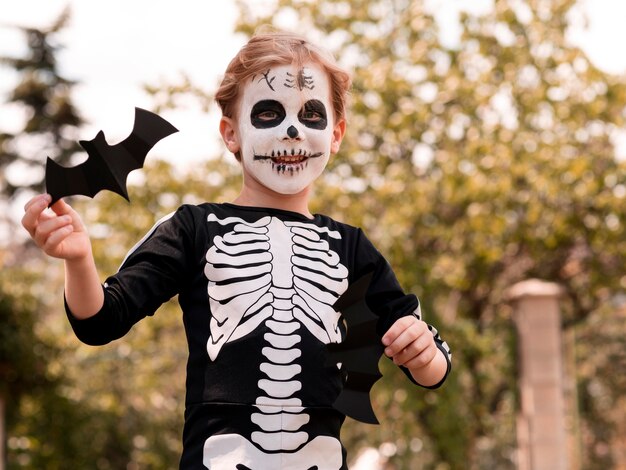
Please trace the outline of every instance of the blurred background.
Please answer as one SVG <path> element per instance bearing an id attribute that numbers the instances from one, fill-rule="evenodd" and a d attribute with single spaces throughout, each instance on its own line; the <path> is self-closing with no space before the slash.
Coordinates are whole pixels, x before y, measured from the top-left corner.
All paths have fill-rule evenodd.
<path id="1" fill-rule="evenodd" d="M 130 174 L 130 205 L 112 193 L 70 200 L 88 225 L 101 275 L 113 273 L 129 249 L 158 219 L 183 203 L 231 200 L 239 191 L 239 167 L 218 141 L 218 110 L 211 97 L 229 60 L 259 25 L 266 24 L 300 32 L 333 51 L 341 64 L 352 71 L 354 80 L 347 137 L 315 191 L 313 210 L 362 227 L 394 268 L 404 288 L 420 297 L 426 320 L 436 325 L 453 350 L 453 373 L 439 391 L 416 389 L 384 358 L 380 365 L 385 375 L 375 386 L 371 398 L 382 425 L 372 427 L 348 419 L 342 433 L 355 470 L 533 469 L 528 459 L 528 427 L 543 405 L 549 415 L 558 410 L 558 429 L 563 435 L 560 469 L 626 469 L 626 248 L 624 203 L 626 196 L 626 55 L 621 2 L 560 0 L 504 0 L 465 2 L 454 0 L 243 0 L 226 3 L 180 1 L 94 2 L 61 0 L 46 2 L 25 1 L 0 7 L 0 438 L 6 469 L 176 469 L 181 446 L 186 346 L 176 299 L 136 326 L 125 338 L 98 349 L 78 344 L 63 314 L 63 271 L 61 262 L 45 259 L 25 238 L 19 223 L 24 202 L 43 188 L 43 169 L 47 155 L 64 164 L 76 164 L 86 157 L 76 143 L 103 129 L 110 144 L 124 139 L 132 125 L 134 105 L 157 111 L 182 131 L 155 146 L 144 169 Z M 555 318 L 554 349 L 545 348 L 544 327 L 523 329 L 520 284 L 535 278 L 556 289 L 538 295 L 552 307 L 535 308 L 536 318 Z M 557 371 L 550 380 L 558 395 L 528 408 L 528 353 Z"/>

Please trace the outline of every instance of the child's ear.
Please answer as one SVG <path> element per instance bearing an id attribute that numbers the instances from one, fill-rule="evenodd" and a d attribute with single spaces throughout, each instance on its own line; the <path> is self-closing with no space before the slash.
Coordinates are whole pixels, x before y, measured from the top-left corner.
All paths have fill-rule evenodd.
<path id="1" fill-rule="evenodd" d="M 336 123 L 333 131 L 331 143 L 331 153 L 334 154 L 338 152 L 346 130 L 346 120 L 342 119 Z"/>
<path id="2" fill-rule="evenodd" d="M 225 144 L 228 150 L 234 154 L 240 151 L 240 145 L 237 132 L 234 121 L 230 118 L 226 117 L 222 117 L 220 121 L 219 128 L 220 133 Z"/>

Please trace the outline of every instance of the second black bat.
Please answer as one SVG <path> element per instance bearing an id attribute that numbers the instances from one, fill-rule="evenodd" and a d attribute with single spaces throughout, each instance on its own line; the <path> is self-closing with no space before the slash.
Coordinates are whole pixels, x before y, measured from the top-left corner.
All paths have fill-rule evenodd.
<path id="1" fill-rule="evenodd" d="M 368 307 L 365 300 L 365 295 L 373 274 L 368 273 L 350 285 L 334 304 L 333 308 L 342 315 L 346 328 L 346 335 L 344 341 L 340 343 L 331 343 L 327 345 L 328 355 L 328 365 L 341 364 L 341 369 L 345 377 L 343 389 L 333 404 L 335 408 L 348 416 L 365 423 L 379 424 L 371 405 L 370 394 L 371 388 L 382 376 L 378 368 L 378 364 L 384 349 L 380 339 L 375 331 L 378 318 Z"/>
<path id="2" fill-rule="evenodd" d="M 64 167 L 58 164 L 48 157 L 46 165 L 46 190 L 52 197 L 51 205 L 63 197 L 71 195 L 84 195 L 92 197 L 102 190 L 110 190 L 129 200 L 126 184 L 127 175 L 133 170 L 142 168 L 147 154 L 158 141 L 178 131 L 174 126 L 156 114 L 140 108 L 135 108 L 135 116 L 133 129 L 129 136 L 120 143 L 113 145 L 108 144 L 102 131 L 98 132 L 95 138 L 89 141 L 79 141 L 80 145 L 87 151 L 88 157 L 86 161 L 74 167 Z"/>

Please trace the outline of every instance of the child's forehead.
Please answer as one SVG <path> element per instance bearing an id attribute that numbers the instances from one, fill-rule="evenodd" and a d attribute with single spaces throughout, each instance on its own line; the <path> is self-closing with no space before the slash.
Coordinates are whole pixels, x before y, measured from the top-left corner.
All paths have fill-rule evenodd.
<path id="1" fill-rule="evenodd" d="M 303 66 L 299 66 L 294 64 L 282 65 L 275 65 L 270 67 L 265 71 L 256 74 L 251 77 L 244 86 L 244 96 L 247 95 L 248 99 L 255 95 L 261 95 L 265 97 L 297 95 L 314 96 L 321 98 L 327 97 L 329 92 L 329 81 L 326 72 L 319 66 L 312 63 L 308 63 Z"/>

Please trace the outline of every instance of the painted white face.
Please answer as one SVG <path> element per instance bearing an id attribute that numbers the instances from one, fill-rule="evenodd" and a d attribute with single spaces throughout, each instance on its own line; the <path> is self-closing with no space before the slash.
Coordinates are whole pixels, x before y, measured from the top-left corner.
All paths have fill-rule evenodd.
<path id="1" fill-rule="evenodd" d="M 265 73 L 255 76 L 244 86 L 238 120 L 240 139 L 241 160 L 245 170 L 264 186 L 280 194 L 296 194 L 306 188 L 322 173 L 330 157 L 333 132 L 333 112 L 328 75 L 320 68 L 312 63 L 302 68 L 291 65 L 281 65 L 270 68 Z"/>

